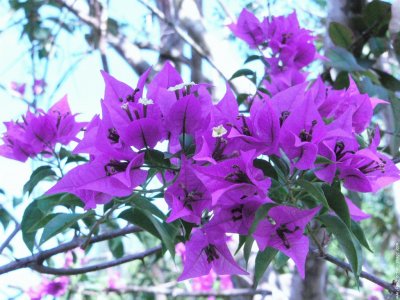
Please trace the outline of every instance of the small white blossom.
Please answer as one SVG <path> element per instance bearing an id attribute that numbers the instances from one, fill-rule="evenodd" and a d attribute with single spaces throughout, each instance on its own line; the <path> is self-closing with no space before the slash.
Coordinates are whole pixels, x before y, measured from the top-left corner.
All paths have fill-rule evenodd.
<path id="1" fill-rule="evenodd" d="M 214 137 L 215 138 L 224 136 L 227 132 L 227 130 L 222 126 L 224 125 L 218 125 L 220 126 L 213 127 L 212 132 L 212 137 Z"/>
<path id="2" fill-rule="evenodd" d="M 143 98 L 141 98 L 137 101 L 143 105 L 149 105 L 154 104 L 153 100 L 151 99 Z"/>
<path id="3" fill-rule="evenodd" d="M 195 84 L 194 82 L 189 82 L 191 83 L 182 83 L 168 88 L 168 91 L 175 91 L 183 89 L 184 87 L 196 85 Z"/>
<path id="4" fill-rule="evenodd" d="M 129 106 L 129 104 L 127 103 L 125 103 L 121 105 L 121 107 L 123 110 L 127 110 Z"/>

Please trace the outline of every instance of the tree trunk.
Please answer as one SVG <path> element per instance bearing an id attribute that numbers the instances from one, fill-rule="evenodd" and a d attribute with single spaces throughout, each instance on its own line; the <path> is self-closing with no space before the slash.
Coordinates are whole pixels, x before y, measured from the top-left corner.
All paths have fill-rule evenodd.
<path id="1" fill-rule="evenodd" d="M 297 271 L 293 274 L 292 283 L 292 287 L 291 291 L 290 300 L 315 300 L 326 299 L 327 268 L 325 260 L 320 258 L 310 252 L 306 260 L 305 278 L 303 281 Z M 325 229 L 319 228 L 318 224 L 314 223 L 312 227 L 318 229 L 316 236 L 320 244 L 324 244 L 322 242 L 326 234 Z M 313 243 L 310 243 L 315 247 L 317 246 Z"/>

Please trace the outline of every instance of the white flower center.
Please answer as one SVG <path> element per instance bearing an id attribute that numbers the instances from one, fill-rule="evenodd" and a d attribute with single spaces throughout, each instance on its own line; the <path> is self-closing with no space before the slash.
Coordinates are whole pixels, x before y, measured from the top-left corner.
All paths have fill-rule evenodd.
<path id="1" fill-rule="evenodd" d="M 137 101 L 143 105 L 146 105 L 144 106 L 154 104 L 153 100 L 151 99 L 143 98 L 141 98 Z"/>
<path id="2" fill-rule="evenodd" d="M 224 136 L 227 132 L 227 130 L 222 126 L 224 125 L 218 125 L 220 126 L 213 127 L 212 132 L 212 137 L 214 137 L 215 138 Z"/>
<path id="3" fill-rule="evenodd" d="M 168 91 L 174 91 L 183 89 L 184 87 L 196 85 L 195 84 L 194 82 L 189 82 L 191 83 L 182 83 L 168 88 Z"/>

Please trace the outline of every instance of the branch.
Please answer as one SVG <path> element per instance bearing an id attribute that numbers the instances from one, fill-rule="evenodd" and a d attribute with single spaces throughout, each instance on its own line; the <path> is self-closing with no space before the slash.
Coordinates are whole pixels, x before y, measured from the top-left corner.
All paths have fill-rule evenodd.
<path id="1" fill-rule="evenodd" d="M 391 293 L 396 295 L 400 295 L 400 287 L 397 286 L 395 282 L 391 283 L 385 281 L 379 278 L 372 274 L 368 273 L 364 271 L 361 271 L 360 276 L 361 277 L 366 279 L 382 287 Z M 347 263 L 338 259 L 332 255 L 326 254 L 321 255 L 317 249 L 311 249 L 312 253 L 316 254 L 317 256 L 322 258 L 330 262 L 347 271 L 353 272 L 352 271 L 351 266 Z"/>
<path id="2" fill-rule="evenodd" d="M 106 54 L 107 42 L 107 31 L 108 11 L 105 3 L 103 6 L 98 0 L 95 0 L 94 3 L 95 8 L 98 19 L 100 24 L 99 28 L 100 30 L 99 47 L 103 68 L 108 74 L 109 72 L 109 67 L 107 58 Z"/>
<path id="3" fill-rule="evenodd" d="M 44 266 L 39 262 L 35 261 L 29 267 L 41 273 L 61 276 L 62 275 L 67 275 L 67 276 L 87 273 L 90 272 L 97 271 L 126 263 L 135 260 L 142 260 L 146 257 L 159 252 L 163 248 L 160 246 L 158 246 L 142 252 L 129 255 L 122 257 L 118 259 L 89 266 L 78 268 L 55 268 Z"/>
<path id="4" fill-rule="evenodd" d="M 0 249 L 0 255 L 4 250 L 10 243 L 12 239 L 16 236 L 19 231 L 21 227 L 21 226 L 17 221 L 16 224 L 15 228 L 11 234 L 7 237 L 5 241 L 1 244 Z"/>
<path id="5" fill-rule="evenodd" d="M 176 288 L 166 288 L 162 286 L 149 287 L 143 286 L 128 286 L 120 289 L 106 289 L 105 292 L 122 294 L 129 293 L 147 293 L 159 295 L 166 295 L 174 297 L 172 298 L 179 297 L 229 297 L 238 296 L 271 295 L 271 291 L 264 289 L 237 288 L 218 291 L 210 290 L 212 291 L 186 291 L 182 289 Z"/>
<path id="6" fill-rule="evenodd" d="M 169 25 L 177 34 L 180 38 L 186 42 L 197 53 L 211 65 L 223 79 L 231 85 L 234 90 L 234 87 L 228 79 L 218 67 L 212 59 L 188 34 L 179 27 L 175 25 L 173 21 L 168 19 L 158 8 L 154 7 L 145 0 L 137 0 L 141 3 L 153 13 L 157 17 L 162 21 Z"/>
<path id="7" fill-rule="evenodd" d="M 19 269 L 24 268 L 40 265 L 47 259 L 60 253 L 66 252 L 81 246 L 84 242 L 86 238 L 78 237 L 67 243 L 62 244 L 58 246 L 47 250 L 41 251 L 36 254 L 19 259 L 7 264 L 0 267 L 0 275 L 6 273 Z M 89 243 L 92 244 L 122 236 L 127 234 L 134 233 L 141 231 L 142 229 L 138 227 L 134 226 L 128 226 L 128 227 L 98 235 L 92 238 Z"/>
<path id="8" fill-rule="evenodd" d="M 105 37 L 107 41 L 122 58 L 139 74 L 141 74 L 147 70 L 150 66 L 142 57 L 139 47 L 134 44 L 135 43 L 130 42 L 126 36 L 122 34 L 113 35 L 108 32 Z M 98 19 L 87 14 L 86 12 L 71 4 L 66 0 L 54 0 L 58 3 L 72 13 L 79 19 L 83 22 L 92 27 L 96 30 L 101 32 L 101 23 Z"/>

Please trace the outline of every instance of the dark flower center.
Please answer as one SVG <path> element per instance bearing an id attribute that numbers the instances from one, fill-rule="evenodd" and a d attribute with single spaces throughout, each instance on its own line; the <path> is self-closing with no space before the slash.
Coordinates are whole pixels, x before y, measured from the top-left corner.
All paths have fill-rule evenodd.
<path id="1" fill-rule="evenodd" d="M 380 158 L 379 157 L 379 161 L 372 161 L 359 168 L 359 169 L 362 173 L 367 174 L 376 171 L 380 171 L 383 173 L 385 173 L 385 167 L 387 162 L 384 159 Z"/>
<path id="2" fill-rule="evenodd" d="M 294 230 L 291 230 L 287 228 L 287 224 L 281 224 L 276 230 L 276 232 L 279 237 L 282 241 L 286 249 L 289 249 L 290 247 L 289 241 L 288 240 L 286 236 L 286 234 L 290 234 L 300 229 L 299 226 L 295 226 Z"/>
<path id="3" fill-rule="evenodd" d="M 280 119 L 279 117 L 280 124 L 280 126 L 281 128 L 285 120 L 289 117 L 290 113 L 289 111 L 283 111 L 281 114 Z"/>
<path id="4" fill-rule="evenodd" d="M 223 154 L 224 151 L 227 145 L 227 140 L 221 137 L 218 137 L 216 141 L 215 147 L 211 157 L 217 161 L 225 159 L 225 157 Z"/>
<path id="5" fill-rule="evenodd" d="M 107 138 L 111 141 L 112 144 L 118 143 L 120 138 L 120 137 L 116 129 L 114 128 L 109 128 L 108 130 L 108 134 Z"/>
<path id="6" fill-rule="evenodd" d="M 334 151 L 336 155 L 336 160 L 338 161 L 344 157 L 345 155 L 349 153 L 353 154 L 356 152 L 352 151 L 344 151 L 345 146 L 343 141 L 338 141 L 335 146 Z"/>
<path id="7" fill-rule="evenodd" d="M 124 172 L 127 168 L 129 164 L 129 162 L 128 161 L 124 161 L 110 160 L 110 162 L 104 166 L 104 170 L 105 170 L 107 176 L 111 176 L 121 172 Z"/>
<path id="8" fill-rule="evenodd" d="M 311 124 L 311 128 L 307 131 L 308 130 L 304 129 L 300 132 L 299 136 L 302 142 L 311 142 L 312 140 L 313 130 L 318 121 L 314 120 L 313 120 Z"/>
<path id="9" fill-rule="evenodd" d="M 201 201 L 203 197 L 203 193 L 198 191 L 190 191 L 190 193 L 182 183 L 181 187 L 184 192 L 183 204 L 184 206 L 185 207 L 193 211 L 193 204 L 198 201 Z M 178 196 L 178 199 L 181 200 L 181 196 Z"/>
<path id="10" fill-rule="evenodd" d="M 207 262 L 210 263 L 215 260 L 220 258 L 217 252 L 216 248 L 213 244 L 209 244 L 208 246 L 203 249 L 205 251 L 207 258 Z"/>
<path id="11" fill-rule="evenodd" d="M 231 167 L 235 170 L 233 172 L 228 174 L 225 178 L 226 181 L 234 183 L 247 183 L 252 184 L 251 180 L 249 178 L 246 173 L 242 171 L 238 165 L 234 165 Z"/>
<path id="12" fill-rule="evenodd" d="M 239 205 L 239 206 L 232 209 L 231 208 L 232 220 L 233 221 L 235 222 L 242 219 L 243 217 L 243 209 L 244 205 L 243 204 Z"/>

